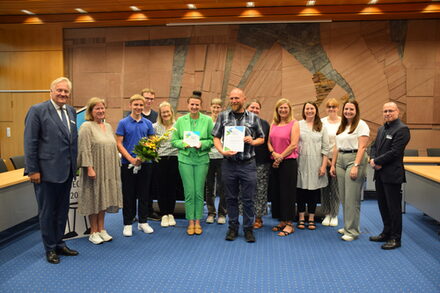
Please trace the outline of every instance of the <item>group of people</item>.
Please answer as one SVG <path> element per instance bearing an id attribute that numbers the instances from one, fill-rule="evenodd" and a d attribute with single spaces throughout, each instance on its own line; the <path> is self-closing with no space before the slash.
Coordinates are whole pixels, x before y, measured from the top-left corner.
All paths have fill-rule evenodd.
<path id="1" fill-rule="evenodd" d="M 342 117 L 338 116 L 339 104 L 335 99 L 328 100 L 325 106 L 328 115 L 321 119 L 316 101 L 304 102 L 301 121 L 294 120 L 292 106 L 289 100 L 281 99 L 276 103 L 271 124 L 260 118 L 261 104 L 257 99 L 247 103 L 244 91 L 235 87 L 229 94 L 229 108 L 225 110 L 221 99 L 211 100 L 211 117 L 201 113 L 202 101 L 201 92 L 195 92 L 187 100 L 188 113 L 176 119 L 171 103 L 161 102 L 156 113 L 151 107 L 155 92 L 147 88 L 129 99 L 130 114 L 119 122 L 115 132 L 105 120 L 106 101 L 95 97 L 88 101 L 84 123 L 77 134 L 75 110 L 67 104 L 72 86 L 68 78 L 62 77 L 51 82 L 50 100 L 31 107 L 26 117 L 25 136 L 25 151 L 26 173 L 34 184 L 38 205 L 41 231 L 48 263 L 60 263 L 59 255 L 78 255 L 77 251 L 68 248 L 62 239 L 69 206 L 69 193 L 72 180 L 79 168 L 82 181 L 78 209 L 80 213 L 89 216 L 91 231 L 89 239 L 94 245 L 113 240 L 104 226 L 105 212 L 123 211 L 123 236 L 133 236 L 132 226 L 137 216 L 139 230 L 145 233 L 155 232 L 147 221 L 152 209 L 151 192 L 157 192 L 162 227 L 175 226 L 174 211 L 177 195 L 183 184 L 188 235 L 203 234 L 202 221 L 205 199 L 208 210 L 207 223 L 225 224 L 228 215 L 228 228 L 225 239 L 233 242 L 239 235 L 239 214 L 243 216 L 242 228 L 246 242 L 256 242 L 253 230 L 263 227 L 263 216 L 267 213 L 268 189 L 272 203 L 272 216 L 280 221 L 271 229 L 283 238 L 295 232 L 294 219 L 298 214 L 297 229 L 316 230 L 315 211 L 319 200 L 325 217 L 322 226 L 337 226 L 340 201 L 343 208 L 343 228 L 337 230 L 345 241 L 355 240 L 360 234 L 359 226 L 361 191 L 368 163 L 374 168 L 379 205 L 385 228 L 380 235 L 370 237 L 370 241 L 387 241 L 381 248 L 392 249 L 400 246 L 401 230 L 400 199 L 400 186 L 404 179 L 402 159 L 404 149 L 409 140 L 409 129 L 398 119 L 399 111 L 394 102 L 384 104 L 384 126 L 379 129 L 378 138 L 373 145 L 370 161 L 366 152 L 370 132 L 367 123 L 360 119 L 359 105 L 355 99 L 347 99 L 342 105 Z M 158 148 L 159 162 L 142 161 L 134 152 L 134 148 L 141 138 L 164 134 L 171 131 L 172 135 Z M 243 151 L 237 152 L 224 147 L 225 129 L 229 126 L 244 126 Z M 190 131 L 198 137 L 190 144 L 186 137 Z M 214 203 L 216 195 L 221 197 L 217 208 Z"/>

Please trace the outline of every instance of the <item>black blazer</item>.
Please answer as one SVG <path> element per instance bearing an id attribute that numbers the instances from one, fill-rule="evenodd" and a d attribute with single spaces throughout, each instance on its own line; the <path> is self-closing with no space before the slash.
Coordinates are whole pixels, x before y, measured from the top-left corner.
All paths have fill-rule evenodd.
<path id="1" fill-rule="evenodd" d="M 410 139 L 410 132 L 408 127 L 399 119 L 398 119 L 390 123 L 380 127 L 378 131 L 377 137 L 371 149 L 371 158 L 374 159 L 375 164 L 383 166 L 380 170 L 375 170 L 374 179 L 380 178 L 383 183 L 394 184 L 400 184 L 406 181 L 403 163 L 404 150 Z"/>

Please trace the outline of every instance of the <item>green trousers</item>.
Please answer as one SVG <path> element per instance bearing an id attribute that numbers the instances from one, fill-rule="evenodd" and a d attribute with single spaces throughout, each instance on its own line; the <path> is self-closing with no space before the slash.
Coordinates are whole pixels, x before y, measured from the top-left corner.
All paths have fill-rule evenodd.
<path id="1" fill-rule="evenodd" d="M 198 220 L 202 219 L 204 203 L 204 193 L 205 181 L 209 166 L 209 164 L 192 165 L 179 162 L 179 170 L 182 180 L 184 189 L 185 203 L 185 211 L 187 220 Z"/>

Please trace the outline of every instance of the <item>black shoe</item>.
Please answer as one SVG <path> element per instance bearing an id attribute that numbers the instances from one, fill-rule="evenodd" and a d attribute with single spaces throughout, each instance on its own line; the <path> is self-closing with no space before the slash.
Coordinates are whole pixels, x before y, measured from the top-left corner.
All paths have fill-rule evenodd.
<path id="1" fill-rule="evenodd" d="M 229 229 L 226 235 L 225 240 L 230 241 L 234 241 L 236 238 L 238 234 L 239 233 L 235 230 L 231 229 Z"/>
<path id="2" fill-rule="evenodd" d="M 386 243 L 381 246 L 382 249 L 387 250 L 391 250 L 396 248 L 401 247 L 401 242 L 399 241 L 401 240 L 391 239 L 386 242 Z"/>
<path id="3" fill-rule="evenodd" d="M 253 231 L 251 230 L 247 230 L 243 233 L 245 233 L 245 238 L 246 242 L 251 243 L 255 242 L 256 240 L 253 234 Z"/>
<path id="4" fill-rule="evenodd" d="M 57 264 L 61 261 L 60 260 L 58 256 L 54 250 L 53 250 L 46 252 L 46 258 L 49 263 L 53 264 Z"/>
<path id="5" fill-rule="evenodd" d="M 386 236 L 386 235 L 382 233 L 376 236 L 370 236 L 369 239 L 370 241 L 375 242 L 384 242 L 388 241 L 388 236 Z"/>
<path id="6" fill-rule="evenodd" d="M 155 212 L 151 212 L 147 218 L 149 220 L 155 221 L 159 221 L 161 220 L 161 216 L 160 216 Z"/>
<path id="7" fill-rule="evenodd" d="M 66 245 L 65 247 L 59 248 L 56 250 L 56 252 L 58 255 L 71 256 L 75 256 L 79 254 L 78 251 L 73 250 L 69 249 Z"/>

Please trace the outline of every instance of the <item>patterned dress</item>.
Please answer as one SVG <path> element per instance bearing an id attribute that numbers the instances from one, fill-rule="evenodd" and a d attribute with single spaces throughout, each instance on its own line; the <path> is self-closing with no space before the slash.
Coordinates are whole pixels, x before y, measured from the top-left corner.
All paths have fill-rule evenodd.
<path id="1" fill-rule="evenodd" d="M 80 182 L 81 186 L 81 193 L 78 198 L 78 210 L 80 214 L 89 215 L 98 213 L 101 211 L 111 212 L 116 213 L 122 206 L 122 199 L 120 173 L 120 160 L 113 131 L 110 124 L 104 122 L 105 128 L 104 132 L 96 122 L 88 121 L 81 126 L 79 133 L 79 140 L 78 147 L 79 151 L 78 158 L 78 168 L 81 168 Z M 92 165 L 96 173 L 96 179 L 90 179 L 87 174 L 87 168 Z"/>

